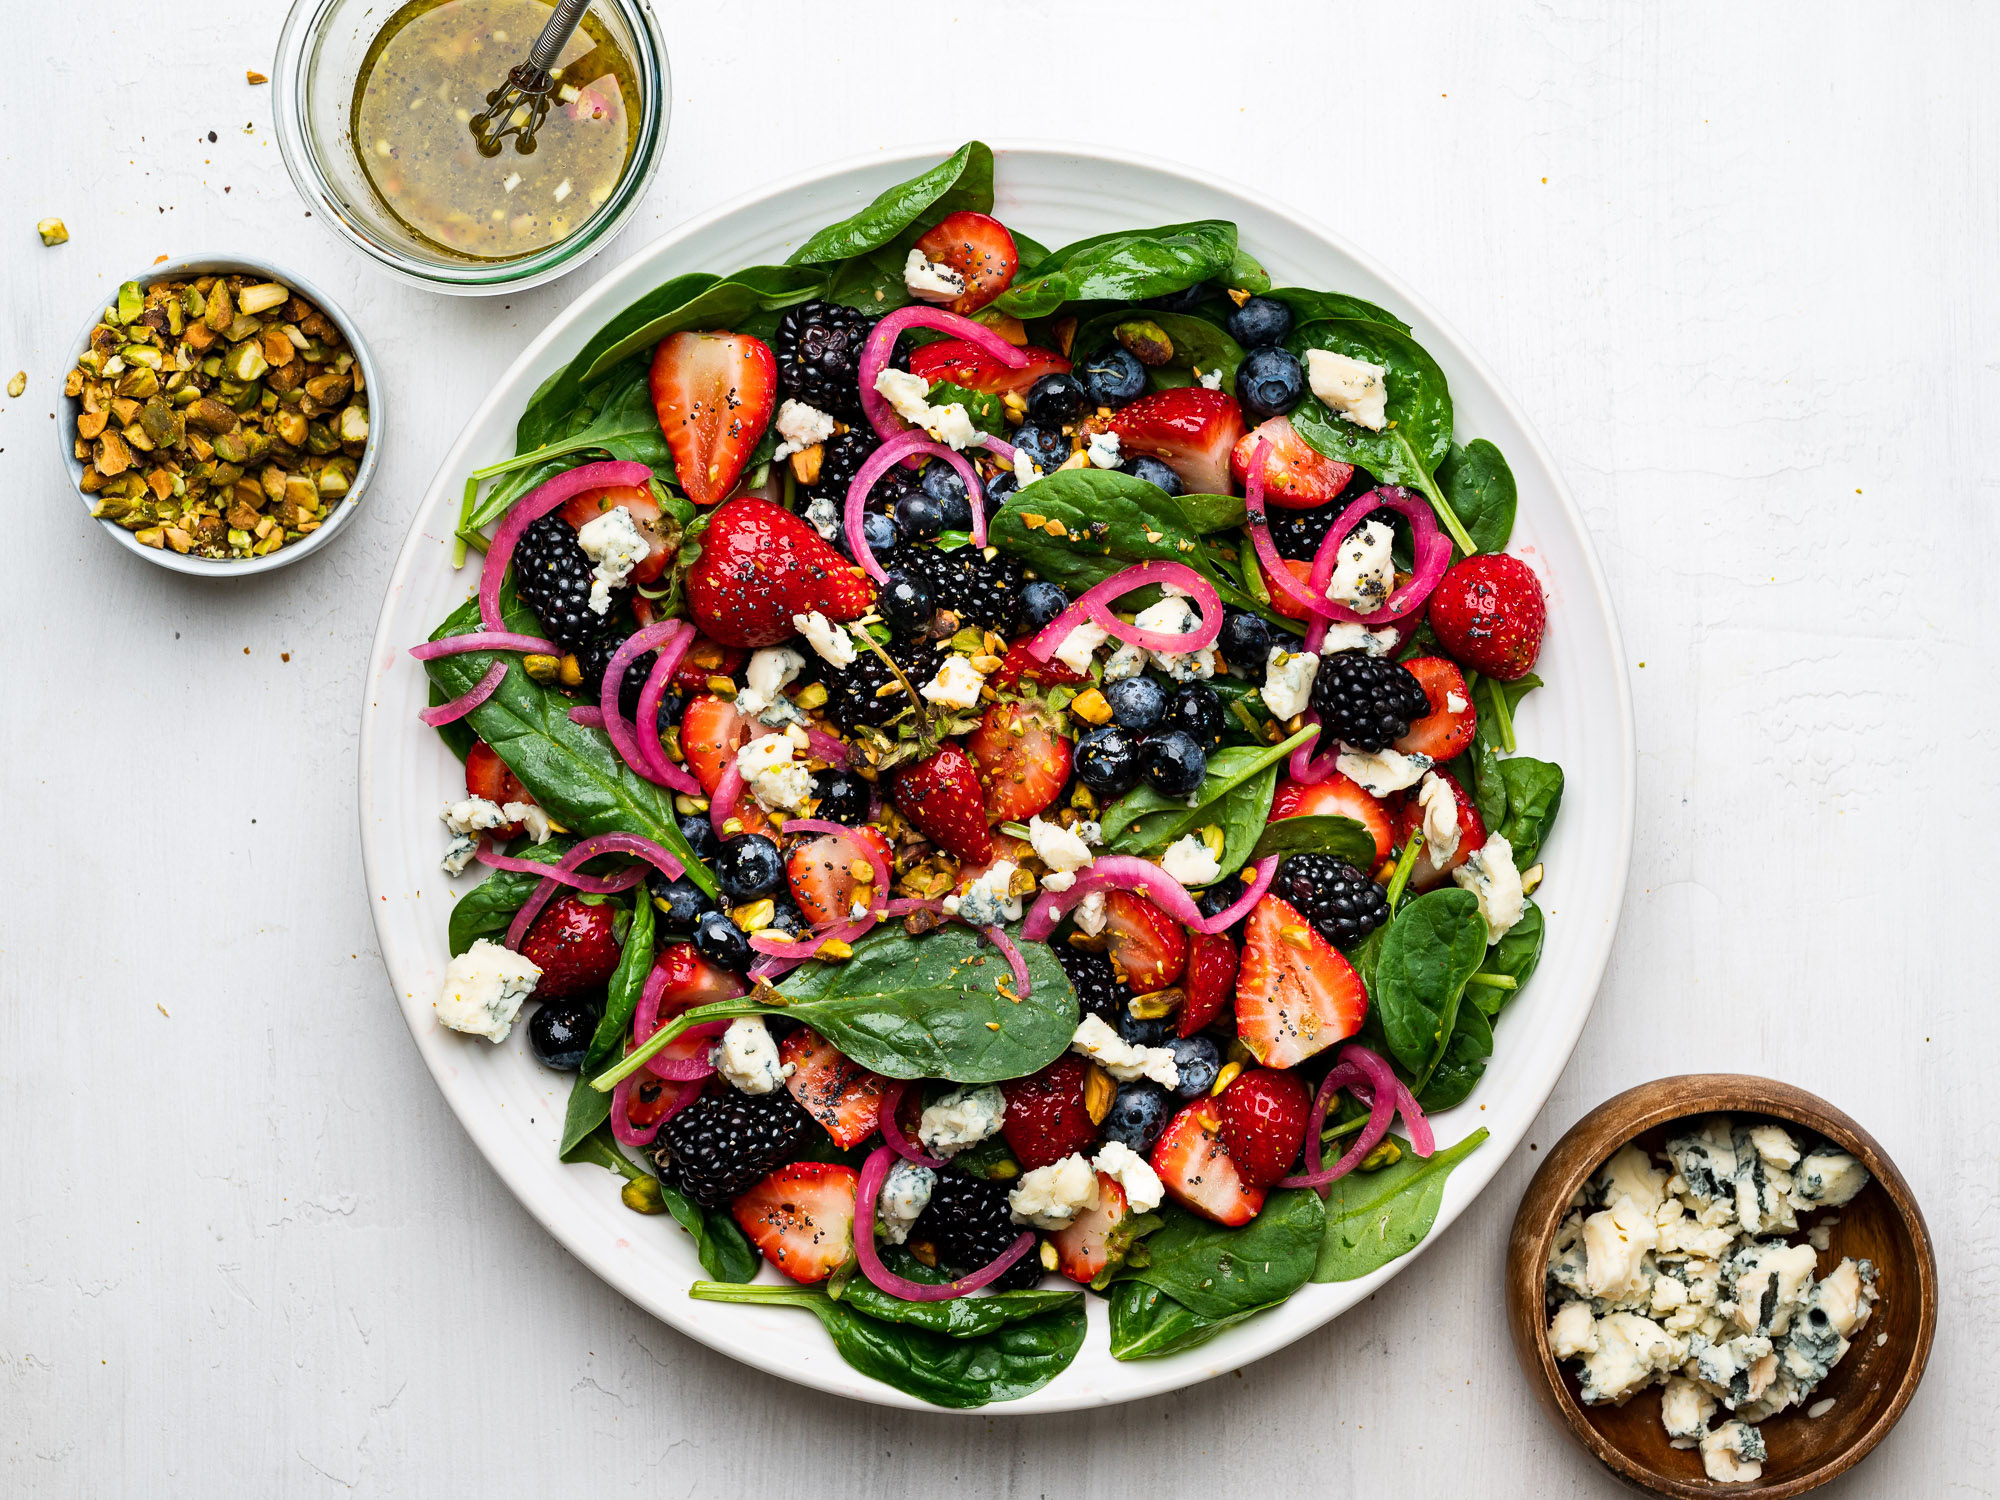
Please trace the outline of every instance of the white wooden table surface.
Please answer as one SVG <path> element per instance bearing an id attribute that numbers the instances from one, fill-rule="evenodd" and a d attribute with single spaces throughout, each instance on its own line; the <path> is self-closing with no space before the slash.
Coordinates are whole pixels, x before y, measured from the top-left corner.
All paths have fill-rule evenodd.
<path id="1" fill-rule="evenodd" d="M 0 678 L 0 803 L 9 831 L 0 942 L 0 1491 L 12 1495 L 779 1493 L 900 1496 L 1244 1493 L 1610 1495 L 1616 1488 L 1539 1415 L 1512 1362 L 1498 1298 L 1504 1231 L 1536 1157 L 1524 1150 L 1436 1250 L 1363 1308 L 1269 1361 L 1175 1396 L 1096 1414 L 1033 1421 L 896 1415 L 806 1392 L 711 1354 L 611 1295 L 529 1220 L 474 1153 L 418 1063 L 378 962 L 359 865 L 352 790 L 365 643 L 415 499 L 491 376 L 591 277 L 662 228 L 767 179 L 852 154 L 947 136 L 1066 135 L 1179 158 L 1306 208 L 1409 277 L 1489 359 L 1542 429 L 1583 506 L 1611 580 L 1633 666 L 1641 753 L 1637 848 L 1616 952 L 1592 1021 L 1533 1138 L 1544 1147 L 1594 1102 L 1646 1077 L 1705 1068 L 1767 1072 L 1823 1093 L 1868 1124 L 1908 1171 L 1937 1235 L 1946 1299 L 1929 1380 L 1884 1448 L 1829 1496 L 1989 1494 L 2000 1266 L 2000 1136 L 1992 982 L 1995 684 L 2000 178 L 1992 88 L 2000 14 L 1976 3 L 1836 4 L 1127 4 L 664 3 L 678 84 L 667 166 L 635 222 L 594 268 L 521 298 L 449 301 L 395 285 L 302 216 L 246 68 L 270 69 L 278 0 L 3 5 L 11 92 L 0 134 L 0 376 L 27 370 L 29 394 L 0 404 Z M 380 475 L 350 536 L 321 559 L 259 581 L 204 586 L 114 550 L 66 489 L 52 431 L 62 355 L 93 304 L 160 254 L 259 249 L 314 276 L 366 326 L 397 409 Z M 45 251 L 32 227 L 61 215 L 72 242 Z"/>

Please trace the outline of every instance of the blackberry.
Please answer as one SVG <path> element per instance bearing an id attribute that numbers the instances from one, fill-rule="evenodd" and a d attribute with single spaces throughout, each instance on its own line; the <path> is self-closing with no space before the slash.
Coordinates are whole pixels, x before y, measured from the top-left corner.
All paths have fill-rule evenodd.
<path id="1" fill-rule="evenodd" d="M 1398 663 L 1359 651 L 1339 651 L 1324 657 L 1311 692 L 1311 703 L 1332 737 L 1356 749 L 1377 753 L 1408 733 L 1412 723 L 1430 714 L 1429 700 L 1415 676 Z"/>
<path id="2" fill-rule="evenodd" d="M 1283 863 L 1269 889 L 1305 916 L 1327 941 L 1342 949 L 1353 946 L 1387 921 L 1390 914 L 1385 891 L 1366 874 L 1349 864 L 1325 853 L 1303 853 L 1290 856 Z"/>
<path id="3" fill-rule="evenodd" d="M 1310 563 L 1334 521 L 1349 503 L 1344 497 L 1308 509 L 1287 509 L 1267 505 L 1266 514 L 1273 543 L 1281 558 Z"/>
<path id="4" fill-rule="evenodd" d="M 1111 963 L 1106 957 L 1075 948 L 1066 943 L 1054 946 L 1055 956 L 1076 992 L 1082 1015 L 1095 1015 L 1115 1028 L 1127 1013 L 1132 990 L 1118 979 Z"/>
<path id="5" fill-rule="evenodd" d="M 942 1267 L 953 1275 L 965 1275 L 987 1266 L 1005 1252 L 1023 1232 L 1010 1216 L 1007 1185 L 976 1179 L 956 1170 L 939 1171 L 927 1206 L 912 1228 L 910 1240 L 931 1244 Z M 1029 1253 L 988 1286 L 1000 1291 L 1032 1287 L 1042 1278 L 1040 1259 Z"/>
<path id="6" fill-rule="evenodd" d="M 518 593 L 540 619 L 547 635 L 568 651 L 579 652 L 605 633 L 605 620 L 588 609 L 593 564 L 577 540 L 576 532 L 558 511 L 536 520 L 522 532 L 511 559 Z"/>
<path id="7" fill-rule="evenodd" d="M 601 695 L 602 679 L 613 655 L 623 644 L 625 637 L 617 634 L 605 634 L 571 648 L 577 658 L 584 690 L 595 696 Z M 656 659 L 655 652 L 642 652 L 627 665 L 620 684 L 619 709 L 628 720 L 636 717 L 641 693 Z M 679 714 L 668 712 L 668 722 L 677 722 Z M 667 709 L 667 698 L 663 698 L 662 709 Z M 676 696 L 669 690 L 668 698 Z"/>
<path id="8" fill-rule="evenodd" d="M 898 691 L 881 697 L 880 690 L 896 679 L 876 653 L 864 650 L 845 668 L 826 666 L 821 677 L 828 695 L 824 711 L 846 734 L 864 725 L 882 727 L 911 706 L 907 694 Z M 893 642 L 885 649 L 918 691 L 936 675 L 944 653 L 943 649 L 923 640 Z"/>
<path id="9" fill-rule="evenodd" d="M 830 414 L 859 421 L 862 415 L 858 378 L 859 358 L 874 321 L 855 308 L 816 300 L 793 306 L 783 314 L 771 341 L 782 396 L 796 399 Z"/>
<path id="10" fill-rule="evenodd" d="M 885 560 L 885 568 L 899 568 L 929 584 L 933 608 L 952 611 L 963 624 L 969 623 L 1007 635 L 1015 634 L 1019 627 L 1025 575 L 1020 562 L 1000 553 L 989 560 L 980 549 L 968 546 L 945 551 L 933 547 L 907 545 Z"/>
<path id="11" fill-rule="evenodd" d="M 833 501 L 837 509 L 843 506 L 850 485 L 867 459 L 880 445 L 880 440 L 864 424 L 827 438 L 822 445 L 822 460 L 817 480 L 806 488 L 807 500 L 823 495 Z M 889 482 L 885 475 L 884 486 Z"/>
<path id="12" fill-rule="evenodd" d="M 784 1087 L 763 1095 L 753 1095 L 726 1086 L 705 1094 L 666 1122 L 650 1152 L 663 1180 L 675 1184 L 703 1208 L 720 1208 L 801 1150 L 815 1123 Z"/>

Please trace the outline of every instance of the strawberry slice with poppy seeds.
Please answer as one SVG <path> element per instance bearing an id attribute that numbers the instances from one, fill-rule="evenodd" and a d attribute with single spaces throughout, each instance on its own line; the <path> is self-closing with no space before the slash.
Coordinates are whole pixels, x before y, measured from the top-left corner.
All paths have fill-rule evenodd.
<path id="1" fill-rule="evenodd" d="M 665 571 L 677 547 L 669 545 L 667 524 L 662 521 L 661 508 L 649 489 L 634 485 L 621 485 L 586 490 L 571 498 L 563 507 L 563 514 L 569 524 L 579 530 L 613 509 L 624 509 L 649 547 L 648 556 L 633 565 L 628 580 L 634 583 L 652 583 Z"/>
<path id="2" fill-rule="evenodd" d="M 947 305 L 952 312 L 968 316 L 994 300 L 1011 285 L 1019 264 L 1018 250 L 1010 231 L 998 220 L 984 213 L 966 210 L 950 214 L 920 237 L 915 246 L 929 261 L 950 267 L 964 281 L 965 291 Z"/>
<path id="3" fill-rule="evenodd" d="M 849 1059 L 811 1028 L 802 1026 L 785 1037 L 780 1046 L 781 1061 L 794 1066 L 786 1086 L 800 1106 L 817 1120 L 840 1148 L 851 1149 L 877 1129 L 880 1099 L 888 1081 Z"/>
<path id="4" fill-rule="evenodd" d="M 677 479 L 691 500 L 703 508 L 720 503 L 734 490 L 771 419 L 778 389 L 776 360 L 767 345 L 752 336 L 723 332 L 680 332 L 667 337 L 657 346 L 649 373 L 649 387 L 656 414 L 675 465 Z"/>
<path id="5" fill-rule="evenodd" d="M 601 989 L 608 981 L 622 956 L 622 947 L 613 931 L 614 908 L 607 903 L 586 901 L 572 894 L 553 900 L 536 918 L 521 941 L 520 953 L 543 971 L 534 991 L 541 1000 L 561 999 Z"/>
<path id="6" fill-rule="evenodd" d="M 662 985 L 658 1007 L 658 1023 L 663 1025 L 691 1008 L 717 1001 L 737 998 L 746 992 L 742 978 L 706 961 L 690 942 L 668 944 L 658 954 L 653 968 Z M 656 1056 L 663 1061 L 685 1061 L 706 1055 L 715 1046 L 713 1037 L 680 1036 L 667 1043 Z"/>
<path id="7" fill-rule="evenodd" d="M 1116 412 L 1105 425 L 1120 438 L 1120 453 L 1127 459 L 1148 454 L 1168 463 L 1191 493 L 1231 494 L 1231 455 L 1247 431 L 1240 406 L 1231 394 L 1198 386 L 1158 391 L 1142 397 Z"/>
<path id="8" fill-rule="evenodd" d="M 1257 1067 L 1241 1073 L 1218 1098 L 1222 1142 L 1245 1182 L 1255 1187 L 1268 1188 L 1290 1173 L 1303 1145 L 1311 1108 L 1311 1089 L 1294 1071 Z"/>
<path id="9" fill-rule="evenodd" d="M 1270 588 L 1267 583 L 1270 608 L 1286 618 L 1302 622 L 1308 619 L 1309 611 L 1293 601 L 1291 597 L 1280 589 Z M 1298 559 L 1279 559 L 1285 568 L 1303 588 L 1309 588 L 1311 565 Z"/>
<path id="10" fill-rule="evenodd" d="M 795 634 L 792 616 L 816 610 L 835 623 L 858 619 L 874 600 L 874 587 L 799 517 L 762 497 L 740 496 L 717 509 L 701 539 L 701 555 L 686 576 L 687 603 L 698 626 L 710 638 L 725 645 L 752 648 L 775 644 Z"/>
<path id="11" fill-rule="evenodd" d="M 758 729 L 756 722 L 736 709 L 732 701 L 706 694 L 690 700 L 683 712 L 680 733 L 680 744 L 683 758 L 705 793 L 713 794 L 739 750 Z"/>
<path id="12" fill-rule="evenodd" d="M 1215 1098 L 1201 1098 L 1186 1106 L 1170 1121 L 1154 1146 L 1149 1161 L 1168 1195 L 1188 1211 L 1229 1227 L 1247 1223 L 1262 1210 L 1266 1192 L 1245 1181 L 1222 1140 L 1220 1110 Z"/>
<path id="13" fill-rule="evenodd" d="M 469 796 L 482 799 L 504 807 L 508 803 L 534 804 L 534 800 L 498 753 L 483 741 L 475 741 L 465 757 L 465 785 Z M 520 836 L 524 826 L 519 822 L 511 822 L 489 830 L 497 841 L 504 842 Z"/>
<path id="14" fill-rule="evenodd" d="M 1039 703 L 1025 701 L 991 704 L 964 744 L 979 769 L 988 820 L 1025 822 L 1050 807 L 1060 795 L 1070 776 L 1073 743 L 1060 732 L 1061 724 L 1056 715 Z"/>
<path id="15" fill-rule="evenodd" d="M 949 338 L 926 344 L 910 353 L 910 372 L 932 382 L 946 382 L 974 391 L 991 395 L 1023 394 L 1038 380 L 1047 375 L 1071 372 L 1071 362 L 1053 351 L 1032 344 L 1019 350 L 1026 358 L 1026 364 L 1018 368 L 1006 366 L 967 341 Z"/>
<path id="16" fill-rule="evenodd" d="M 1219 1018 L 1232 999 L 1239 966 L 1239 955 L 1234 944 L 1225 934 L 1195 934 L 1190 936 L 1182 987 L 1186 999 L 1178 1013 L 1177 1034 L 1187 1038 L 1207 1028 Z"/>
<path id="17" fill-rule="evenodd" d="M 1053 657 L 1046 663 L 1038 662 L 1029 652 L 1030 638 L 1024 638 L 1010 646 L 1000 665 L 986 680 L 998 692 L 1014 689 L 1022 680 L 1049 687 L 1081 684 L 1092 680 L 1087 673 L 1080 673 Z"/>
<path id="18" fill-rule="evenodd" d="M 739 1227 L 770 1263 L 796 1281 L 808 1284 L 822 1282 L 853 1255 L 853 1231 L 859 1174 L 851 1167 L 827 1162 L 795 1162 L 777 1169 L 738 1197 L 730 1210 Z"/>
<path id="19" fill-rule="evenodd" d="M 991 860 L 992 843 L 977 766 L 957 743 L 949 742 L 927 758 L 897 774 L 891 796 L 897 809 L 920 831 L 959 859 L 981 863 Z"/>
<path id="20" fill-rule="evenodd" d="M 1267 893 L 1247 918 L 1235 1000 L 1238 1038 L 1266 1068 L 1288 1068 L 1361 1030 L 1368 1002 L 1366 989 L 1352 965 L 1289 903 Z"/>
<path id="21" fill-rule="evenodd" d="M 1102 1172 L 1097 1172 L 1098 1206 L 1081 1210 L 1071 1224 L 1047 1237 L 1057 1253 L 1057 1272 L 1069 1279 L 1085 1286 L 1101 1274 L 1123 1263 L 1134 1239 L 1134 1215 L 1120 1180 Z"/>
<path id="22" fill-rule="evenodd" d="M 1268 819 L 1272 822 L 1295 816 L 1343 816 L 1360 823 L 1374 841 L 1376 851 L 1375 864 L 1387 859 L 1396 845 L 1398 831 L 1387 806 L 1345 775 L 1336 771 L 1316 785 L 1286 780 L 1277 787 Z"/>
<path id="23" fill-rule="evenodd" d="M 1085 1084 L 1090 1065 L 1074 1054 L 1066 1054 L 1036 1073 L 1000 1085 L 1007 1104 L 1000 1131 L 1024 1171 L 1048 1166 L 1072 1154 L 1088 1151 L 1098 1138 L 1099 1124 L 1092 1120 L 1086 1101 Z"/>
<path id="24" fill-rule="evenodd" d="M 1247 485 L 1252 457 L 1259 440 L 1269 444 L 1263 466 L 1266 503 L 1286 509 L 1306 509 L 1335 500 L 1344 492 L 1354 473 L 1353 465 L 1324 456 L 1298 435 L 1285 415 L 1270 418 L 1235 444 L 1231 456 L 1231 476 L 1239 486 Z"/>
<path id="25" fill-rule="evenodd" d="M 891 868 L 891 845 L 881 832 L 872 826 L 856 826 L 838 834 L 827 833 L 814 836 L 792 849 L 787 858 L 786 873 L 791 895 L 808 921 L 817 926 L 851 922 L 856 904 L 866 907 L 873 901 L 887 899 L 887 893 L 875 891 L 867 852 L 872 850 L 886 868 Z"/>
<path id="26" fill-rule="evenodd" d="M 1477 715 L 1463 674 L 1458 666 L 1444 657 L 1428 656 L 1406 660 L 1401 665 L 1415 677 L 1426 695 L 1431 712 L 1412 723 L 1409 732 L 1393 742 L 1393 748 L 1404 754 L 1423 754 L 1439 766 L 1457 757 L 1471 744 L 1475 732 Z"/>
<path id="27" fill-rule="evenodd" d="M 1188 957 L 1187 931 L 1155 904 L 1129 890 L 1106 891 L 1105 951 L 1117 974 L 1138 996 L 1164 990 L 1182 976 Z"/>
<path id="28" fill-rule="evenodd" d="M 1538 578 L 1525 562 L 1508 554 L 1484 554 L 1463 559 L 1449 568 L 1426 603 L 1427 620 L 1451 657 L 1488 676 L 1511 682 L 1529 673 L 1537 659 L 1547 625 L 1546 601 Z"/>

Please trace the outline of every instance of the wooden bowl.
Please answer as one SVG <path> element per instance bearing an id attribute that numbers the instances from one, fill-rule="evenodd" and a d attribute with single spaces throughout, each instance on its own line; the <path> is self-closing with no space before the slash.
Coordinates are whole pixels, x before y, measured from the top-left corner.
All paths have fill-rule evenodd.
<path id="1" fill-rule="evenodd" d="M 1523 1196 L 1511 1233 L 1506 1270 L 1507 1317 L 1518 1358 L 1545 1411 L 1614 1475 L 1634 1486 L 1663 1496 L 1771 1500 L 1799 1495 L 1847 1472 L 1873 1449 L 1902 1415 L 1924 1372 L 1937 1323 L 1937 1268 L 1927 1225 L 1905 1178 L 1875 1139 L 1844 1113 L 1803 1089 L 1753 1076 L 1720 1074 L 1671 1077 L 1642 1085 L 1608 1100 L 1578 1122 L 1547 1155 Z M 1830 1249 L 1818 1256 L 1821 1275 L 1847 1255 L 1875 1262 L 1881 1299 L 1852 1349 L 1814 1394 L 1813 1402 L 1832 1397 L 1833 1408 L 1816 1419 L 1795 1408 L 1759 1424 L 1768 1449 L 1761 1479 L 1751 1484 L 1718 1484 L 1706 1478 L 1698 1449 L 1674 1449 L 1661 1425 L 1659 1388 L 1644 1390 L 1620 1406 L 1582 1404 L 1575 1377 L 1557 1363 L 1548 1345 L 1545 1282 L 1550 1246 L 1575 1194 L 1605 1160 L 1629 1140 L 1657 1153 L 1674 1125 L 1708 1113 L 1766 1117 L 1822 1135 L 1863 1162 L 1872 1180 L 1851 1202 L 1832 1212 Z M 1802 1231 L 1820 1216 L 1801 1218 Z"/>

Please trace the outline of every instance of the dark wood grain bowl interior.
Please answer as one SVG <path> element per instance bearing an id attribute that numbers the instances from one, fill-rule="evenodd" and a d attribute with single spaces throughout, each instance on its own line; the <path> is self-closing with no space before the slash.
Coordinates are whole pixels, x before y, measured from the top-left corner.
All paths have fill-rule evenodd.
<path id="1" fill-rule="evenodd" d="M 1509 1326 L 1520 1362 L 1545 1410 L 1615 1475 L 1639 1488 L 1674 1497 L 1742 1496 L 1773 1500 L 1804 1493 L 1844 1473 L 1876 1446 L 1903 1413 L 1924 1371 L 1937 1320 L 1937 1272 L 1928 1230 L 1907 1181 L 1871 1135 L 1829 1103 L 1790 1085 L 1744 1075 L 1691 1075 L 1655 1081 L 1614 1097 L 1580 1120 L 1546 1157 L 1523 1197 L 1512 1231 L 1506 1272 Z M 1583 1405 L 1575 1376 L 1556 1362 L 1548 1346 L 1544 1288 L 1549 1247 L 1576 1191 L 1623 1143 L 1634 1140 L 1653 1153 L 1689 1118 L 1713 1113 L 1772 1120 L 1825 1137 L 1856 1156 L 1872 1174 L 1867 1188 L 1841 1208 L 1800 1218 L 1800 1234 L 1821 1220 L 1831 1221 L 1829 1248 L 1818 1255 L 1820 1275 L 1846 1256 L 1874 1261 L 1882 1299 L 1850 1351 L 1808 1404 L 1831 1398 L 1833 1407 L 1816 1419 L 1795 1408 L 1759 1424 L 1769 1452 L 1761 1479 L 1751 1484 L 1717 1484 L 1707 1479 L 1698 1450 L 1673 1448 L 1661 1424 L 1659 1388 L 1643 1390 L 1620 1407 Z"/>

